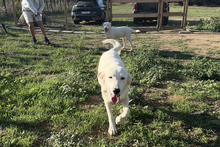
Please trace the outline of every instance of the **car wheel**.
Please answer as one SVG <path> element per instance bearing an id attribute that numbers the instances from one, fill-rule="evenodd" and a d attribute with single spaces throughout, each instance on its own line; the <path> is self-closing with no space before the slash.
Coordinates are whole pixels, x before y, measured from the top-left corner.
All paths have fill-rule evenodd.
<path id="1" fill-rule="evenodd" d="M 79 24 L 79 21 L 74 20 L 75 25 L 76 24 Z"/>

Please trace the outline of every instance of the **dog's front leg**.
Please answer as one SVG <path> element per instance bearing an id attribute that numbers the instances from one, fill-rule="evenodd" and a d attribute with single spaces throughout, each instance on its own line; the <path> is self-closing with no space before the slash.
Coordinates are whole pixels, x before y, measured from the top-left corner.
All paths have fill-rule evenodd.
<path id="1" fill-rule="evenodd" d="M 111 135 L 115 135 L 117 132 L 116 126 L 114 120 L 114 118 L 112 112 L 112 106 L 111 102 L 105 102 L 105 104 L 108 116 L 109 122 L 109 126 L 108 133 Z"/>
<path id="2" fill-rule="evenodd" d="M 120 115 L 116 117 L 116 124 L 118 124 L 122 122 L 128 117 L 130 113 L 129 104 L 129 98 L 127 95 L 127 98 L 123 99 L 121 99 L 121 100 L 123 107 L 123 111 Z"/>

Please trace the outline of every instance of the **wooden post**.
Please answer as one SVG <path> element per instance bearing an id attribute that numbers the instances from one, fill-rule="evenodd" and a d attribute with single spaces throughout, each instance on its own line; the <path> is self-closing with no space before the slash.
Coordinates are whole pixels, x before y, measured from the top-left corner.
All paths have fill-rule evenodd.
<path id="1" fill-rule="evenodd" d="M 66 27 L 66 30 L 68 30 L 68 25 L 67 12 L 67 2 L 68 1 L 64 0 L 65 10 L 65 19 L 66 25 L 65 23 Z"/>
<path id="2" fill-rule="evenodd" d="M 186 26 L 186 22 L 188 10 L 188 1 L 190 0 L 185 0 L 184 3 L 183 17 L 181 25 L 181 27 L 185 28 Z"/>
<path id="3" fill-rule="evenodd" d="M 185 0 L 183 2 L 183 14 L 181 23 L 181 27 L 185 26 L 184 25 L 184 22 L 185 18 L 184 20 L 185 14 L 185 4 L 186 6 Z"/>
<path id="4" fill-rule="evenodd" d="M 106 8 L 107 12 L 107 21 L 108 23 L 110 19 L 109 18 L 109 0 L 107 0 Z"/>
<path id="5" fill-rule="evenodd" d="M 162 29 L 163 19 L 163 17 L 178 16 L 182 16 L 182 22 L 180 27 L 185 28 L 186 26 L 186 21 L 188 8 L 188 4 L 189 0 L 107 0 L 107 10 L 108 18 L 109 22 L 112 22 L 112 18 L 115 17 L 137 17 L 157 17 L 157 29 Z M 131 14 L 133 15 L 125 14 L 112 14 L 112 3 L 129 3 L 127 2 L 132 2 L 132 3 L 136 2 L 143 3 L 158 3 L 158 13 L 140 14 Z M 180 2 L 180 1 L 184 2 L 184 7 L 183 12 L 169 12 L 165 13 L 163 12 L 164 2 Z M 176 28 L 174 27 L 166 27 L 169 28 Z"/>
<path id="6" fill-rule="evenodd" d="M 17 27 L 17 22 L 16 13 L 16 9 L 14 0 L 12 0 L 13 11 L 13 15 L 15 24 L 15 27 Z"/>
<path id="7" fill-rule="evenodd" d="M 112 0 L 110 0 L 110 21 L 112 24 Z"/>
<path id="8" fill-rule="evenodd" d="M 158 10 L 159 14 L 158 18 L 157 27 L 159 30 L 162 28 L 163 14 L 163 0 L 160 0 L 158 4 Z"/>

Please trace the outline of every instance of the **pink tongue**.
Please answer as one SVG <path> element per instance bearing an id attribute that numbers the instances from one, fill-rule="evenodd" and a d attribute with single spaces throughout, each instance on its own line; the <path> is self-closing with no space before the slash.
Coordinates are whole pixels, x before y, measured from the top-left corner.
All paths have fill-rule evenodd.
<path id="1" fill-rule="evenodd" d="M 105 28 L 105 32 L 109 31 L 107 30 L 109 29 Z"/>
<path id="2" fill-rule="evenodd" d="M 119 102 L 119 97 L 117 97 L 117 96 L 112 94 L 111 97 L 112 102 L 115 104 Z"/>

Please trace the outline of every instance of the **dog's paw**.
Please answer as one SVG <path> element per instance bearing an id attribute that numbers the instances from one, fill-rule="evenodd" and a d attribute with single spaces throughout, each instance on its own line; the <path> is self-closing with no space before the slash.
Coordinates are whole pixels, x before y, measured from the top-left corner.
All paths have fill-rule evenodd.
<path id="1" fill-rule="evenodd" d="M 108 133 L 112 136 L 112 135 L 116 135 L 117 133 L 117 129 L 114 127 L 109 127 Z"/>
<path id="2" fill-rule="evenodd" d="M 120 116 L 117 116 L 115 121 L 117 125 L 125 120 L 119 115 Z"/>

